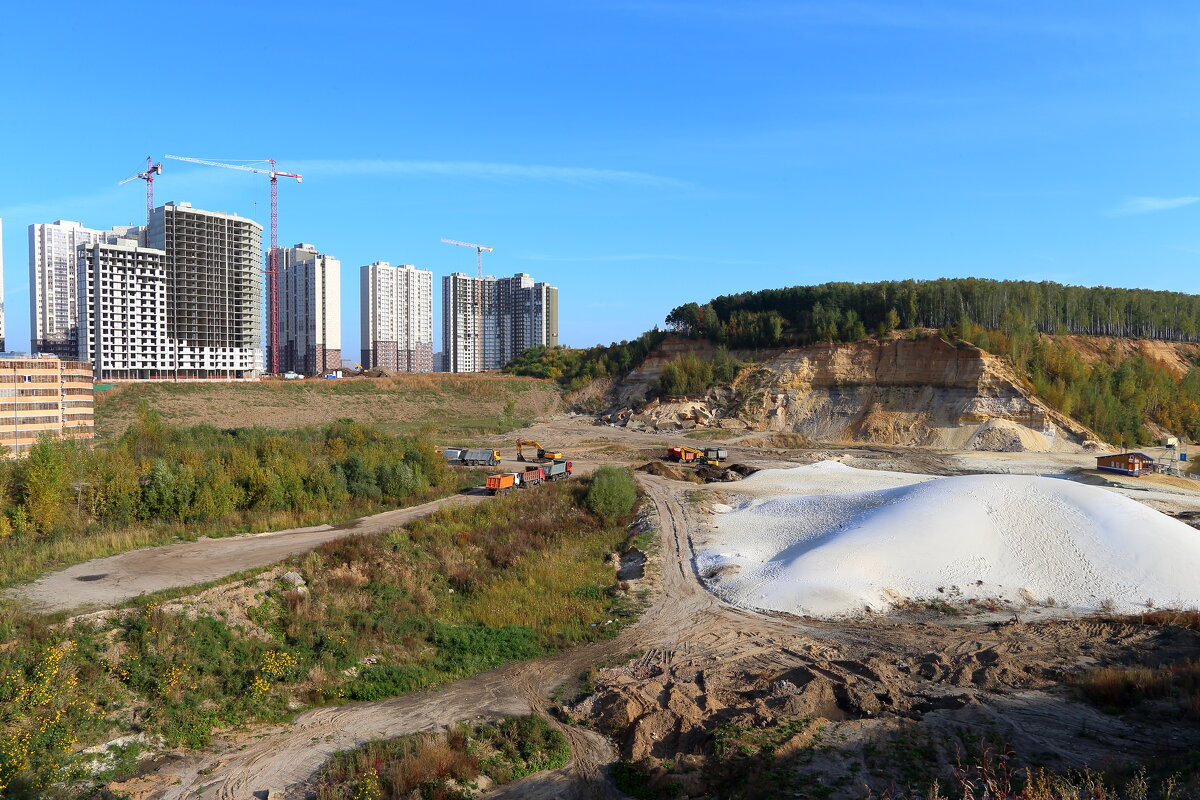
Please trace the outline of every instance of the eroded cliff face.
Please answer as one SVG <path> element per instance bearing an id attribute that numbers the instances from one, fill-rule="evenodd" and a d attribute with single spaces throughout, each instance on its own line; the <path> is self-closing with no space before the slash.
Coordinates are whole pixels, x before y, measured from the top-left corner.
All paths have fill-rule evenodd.
<path id="1" fill-rule="evenodd" d="M 617 410 L 609 419 L 619 424 L 661 430 L 701 426 L 802 434 L 818 441 L 925 445 L 934 447 L 1007 450 L 1078 449 L 1092 434 L 1030 395 L 1004 361 L 967 344 L 950 345 L 934 335 L 919 339 L 868 340 L 844 345 L 818 345 L 772 352 L 744 371 L 730 387 L 717 389 L 702 399 L 667 401 Z M 712 351 L 708 344 L 672 339 L 625 382 L 619 396 L 626 400 L 647 389 L 671 359 L 689 350 L 702 358 Z"/>

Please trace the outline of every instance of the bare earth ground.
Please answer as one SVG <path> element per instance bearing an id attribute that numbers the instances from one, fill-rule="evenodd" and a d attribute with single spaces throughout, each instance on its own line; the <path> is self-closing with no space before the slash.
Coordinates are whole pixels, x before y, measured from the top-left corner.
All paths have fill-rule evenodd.
<path id="1" fill-rule="evenodd" d="M 847 621 L 821 621 L 738 609 L 720 602 L 703 587 L 693 570 L 690 534 L 699 524 L 690 495 L 735 485 L 682 483 L 642 474 L 662 541 L 656 600 L 637 623 L 611 640 L 476 676 L 433 690 L 382 701 L 314 709 L 300 714 L 293 723 L 229 737 L 203 753 L 178 752 L 159 759 L 156 772 L 124 789 L 155 798 L 248 798 L 280 786 L 289 798 L 307 797 L 316 773 L 330 754 L 374 739 L 433 729 L 480 714 L 533 712 L 586 724 L 559 724 L 572 743 L 573 761 L 563 770 L 531 777 L 495 792 L 497 798 L 621 798 L 606 770 L 618 758 L 667 761 L 673 779 L 691 794 L 711 789 L 726 771 L 742 770 L 741 782 L 763 772 L 750 761 L 719 763 L 712 757 L 712 734 L 723 724 L 764 731 L 793 725 L 775 752 L 789 786 L 822 789 L 815 796 L 862 797 L 864 781 L 900 785 L 926 777 L 905 772 L 914 764 L 952 764 L 956 749 L 988 737 L 1022 758 L 1055 767 L 1102 764 L 1115 757 L 1164 756 L 1200 746 L 1200 727 L 1194 722 L 1108 715 L 1073 699 L 1063 680 L 1083 667 L 1111 663 L 1166 663 L 1200 655 L 1200 632 L 1128 626 L 1027 608 L 1018 622 L 1012 614 L 950 618 L 927 610 Z M 838 456 L 853 466 L 946 474 L 991 471 L 1067 474 L 1092 465 L 1088 457 L 1053 454 L 949 454 L 906 448 L 830 448 L 800 451 L 748 449 L 727 438 L 713 443 L 731 449 L 731 460 L 778 467 Z M 594 426 L 585 418 L 562 418 L 518 433 L 564 451 L 585 471 L 598 463 L 642 464 L 674 442 L 669 437 Z M 624 665 L 600 671 L 593 694 L 564 708 L 555 691 L 598 664 Z M 1200 493 L 1173 486 L 1154 486 L 1152 500 L 1166 511 L 1200 508 Z M 1136 496 L 1147 492 L 1136 486 L 1111 488 Z M 511 447 L 512 435 L 491 442 Z"/>

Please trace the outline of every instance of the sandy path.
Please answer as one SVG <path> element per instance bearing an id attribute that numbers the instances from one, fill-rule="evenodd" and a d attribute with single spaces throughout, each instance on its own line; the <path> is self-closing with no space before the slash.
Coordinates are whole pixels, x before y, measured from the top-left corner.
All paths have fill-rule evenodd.
<path id="1" fill-rule="evenodd" d="M 8 593 L 38 611 L 51 612 L 97 606 L 113 606 L 145 593 L 212 581 L 240 571 L 267 565 L 314 548 L 324 543 L 353 535 L 383 532 L 429 515 L 446 505 L 477 502 L 487 497 L 482 491 L 474 489 L 472 493 L 456 495 L 415 506 L 380 513 L 337 526 L 327 525 L 213 539 L 203 538 L 198 541 L 144 548 L 86 562 L 45 576 L 29 584 L 12 590 Z"/>

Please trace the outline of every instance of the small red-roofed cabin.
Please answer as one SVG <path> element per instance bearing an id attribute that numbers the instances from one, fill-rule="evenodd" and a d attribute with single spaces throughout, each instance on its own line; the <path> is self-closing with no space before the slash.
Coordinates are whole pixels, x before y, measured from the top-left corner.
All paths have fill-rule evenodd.
<path id="1" fill-rule="evenodd" d="M 1155 472 L 1155 459 L 1148 455 L 1138 452 L 1101 456 L 1097 457 L 1097 469 L 1135 476 L 1151 473 Z"/>

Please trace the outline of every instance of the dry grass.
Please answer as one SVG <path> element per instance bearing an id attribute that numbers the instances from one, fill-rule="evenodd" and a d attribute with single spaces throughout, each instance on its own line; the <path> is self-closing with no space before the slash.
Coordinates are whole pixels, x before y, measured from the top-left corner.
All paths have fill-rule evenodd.
<path id="1" fill-rule="evenodd" d="M 1106 667 L 1090 670 L 1075 678 L 1074 685 L 1088 701 L 1111 711 L 1123 711 L 1149 700 L 1165 701 L 1172 712 L 1188 718 L 1200 720 L 1200 662 L 1191 660 L 1155 668 L 1141 666 L 1129 667 Z M 1165 709 L 1159 708 L 1155 713 L 1160 715 Z"/>
<path id="2" fill-rule="evenodd" d="M 143 402 L 173 425 L 215 423 L 223 427 L 295 427 L 316 425 L 345 417 L 373 423 L 395 433 L 410 433 L 425 429 L 466 436 L 497 432 L 499 418 L 511 398 L 514 404 L 514 421 L 523 424 L 563 407 L 557 385 L 550 381 L 515 376 L 430 374 L 378 379 L 352 378 L 338 380 L 264 381 L 256 383 L 124 384 L 96 395 L 97 432 L 104 437 L 118 435 L 130 425 Z"/>

